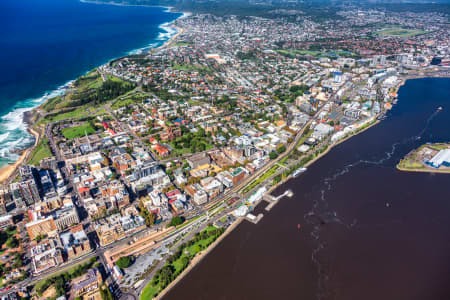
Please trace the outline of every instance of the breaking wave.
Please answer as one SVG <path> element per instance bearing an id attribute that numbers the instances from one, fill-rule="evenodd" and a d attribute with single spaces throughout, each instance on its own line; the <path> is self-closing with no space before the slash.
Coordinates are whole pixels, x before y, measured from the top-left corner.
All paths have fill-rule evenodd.
<path id="1" fill-rule="evenodd" d="M 63 94 L 72 82 L 71 80 L 65 84 L 52 91 L 45 92 L 43 96 L 18 102 L 11 110 L 4 115 L 0 117 L 0 167 L 17 160 L 19 156 L 17 152 L 33 145 L 35 138 L 27 130 L 28 125 L 26 123 L 24 119 L 24 113 L 29 111 L 43 103 L 47 100 Z"/>

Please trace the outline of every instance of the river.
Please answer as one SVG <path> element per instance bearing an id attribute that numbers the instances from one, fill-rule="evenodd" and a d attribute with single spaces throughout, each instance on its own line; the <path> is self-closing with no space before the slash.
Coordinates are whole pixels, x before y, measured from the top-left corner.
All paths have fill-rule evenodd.
<path id="1" fill-rule="evenodd" d="M 351 299 L 378 300 L 425 299 L 450 300 L 450 174 L 408 173 L 399 171 L 394 167 L 406 153 L 426 142 L 448 142 L 450 138 L 450 78 L 409 79 L 399 90 L 399 101 L 381 123 L 337 146 L 309 168 L 307 172 L 279 187 L 274 194 L 279 194 L 290 188 L 294 191 L 294 198 L 285 198 L 269 212 L 264 211 L 262 203 L 255 213 L 263 212 L 265 216 L 257 225 L 244 221 L 230 234 L 167 294 L 164 299 L 322 299 L 347 300 Z M 439 106 L 443 107 L 443 111 L 437 112 Z"/>

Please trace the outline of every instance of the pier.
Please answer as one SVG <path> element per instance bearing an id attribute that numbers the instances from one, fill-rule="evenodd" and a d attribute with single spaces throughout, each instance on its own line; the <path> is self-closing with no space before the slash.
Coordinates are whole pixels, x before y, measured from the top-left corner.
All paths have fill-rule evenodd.
<path id="1" fill-rule="evenodd" d="M 256 216 L 250 213 L 248 213 L 245 218 L 250 222 L 255 223 L 253 224 L 257 224 L 263 217 L 263 214 L 261 213 L 257 215 L 259 216 Z"/>
<path id="2" fill-rule="evenodd" d="M 269 204 L 265 209 L 266 211 L 270 211 L 278 202 L 281 198 L 286 197 L 292 198 L 293 194 L 292 190 L 286 190 L 284 193 L 276 197 L 273 196 L 269 194 L 264 195 L 263 200 L 264 200 L 270 203 Z"/>
<path id="3" fill-rule="evenodd" d="M 250 222 L 256 224 L 263 218 L 263 214 L 261 213 L 256 216 L 250 212 L 254 209 L 253 208 L 255 207 L 263 200 L 269 203 L 265 209 L 266 211 L 270 211 L 283 197 L 290 197 L 294 196 L 292 190 L 286 190 L 284 193 L 277 196 L 273 196 L 266 192 L 265 186 L 263 187 L 249 197 L 245 203 L 248 205 L 243 205 L 234 211 L 235 217 L 243 217 Z"/>

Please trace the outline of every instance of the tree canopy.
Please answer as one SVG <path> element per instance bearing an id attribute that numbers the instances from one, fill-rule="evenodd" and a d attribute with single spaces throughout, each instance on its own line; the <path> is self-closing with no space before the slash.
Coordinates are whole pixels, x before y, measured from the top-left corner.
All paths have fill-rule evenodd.
<path id="1" fill-rule="evenodd" d="M 116 264 L 119 268 L 123 269 L 129 267 L 132 263 L 133 257 L 131 256 L 122 256 L 124 257 L 120 257 L 117 261 Z"/>

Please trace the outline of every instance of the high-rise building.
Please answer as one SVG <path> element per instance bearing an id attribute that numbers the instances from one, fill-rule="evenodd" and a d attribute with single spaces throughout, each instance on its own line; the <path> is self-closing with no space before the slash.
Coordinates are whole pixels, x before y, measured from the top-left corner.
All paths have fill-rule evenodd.
<path id="1" fill-rule="evenodd" d="M 133 175 L 136 180 L 138 180 L 142 178 L 150 176 L 157 173 L 161 168 L 156 162 L 152 161 L 149 160 L 140 165 L 137 165 L 137 166 L 133 168 Z"/>
<path id="2" fill-rule="evenodd" d="M 6 189 L 0 189 L 0 215 L 1 215 L 5 214 L 7 210 L 6 209 L 7 204 L 10 202 L 11 196 L 8 190 Z"/>
<path id="3" fill-rule="evenodd" d="M 36 182 L 34 178 L 33 178 L 23 180 L 10 184 L 10 189 L 12 197 L 17 207 L 25 207 L 31 205 L 36 202 L 40 201 L 39 191 Z"/>

